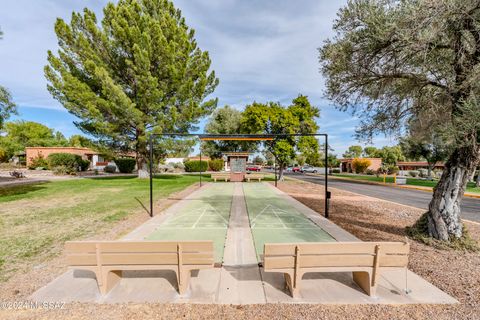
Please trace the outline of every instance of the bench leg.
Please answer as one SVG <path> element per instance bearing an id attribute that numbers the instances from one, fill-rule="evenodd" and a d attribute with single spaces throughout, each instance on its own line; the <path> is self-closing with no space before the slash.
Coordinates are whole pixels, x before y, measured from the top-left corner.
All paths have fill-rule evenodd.
<path id="1" fill-rule="evenodd" d="M 284 276 L 286 284 L 287 289 L 289 290 L 293 298 L 295 298 L 299 297 L 299 287 L 298 283 L 294 284 L 294 276 L 293 272 L 291 273 L 284 273 Z"/>
<path id="2" fill-rule="evenodd" d="M 354 282 L 361 288 L 370 296 L 375 296 L 376 292 L 376 285 L 372 287 L 372 281 L 370 272 L 352 272 Z"/>
<path id="3" fill-rule="evenodd" d="M 122 275 L 122 271 L 118 271 L 106 270 L 107 271 L 103 271 L 103 281 L 99 284 L 99 288 L 102 295 L 106 294 L 114 287 L 116 286 L 121 279 Z"/>
<path id="4" fill-rule="evenodd" d="M 181 272 L 177 275 L 178 286 L 179 294 L 181 295 L 185 294 L 188 288 L 191 276 L 191 270 L 187 269 L 186 270 L 179 271 Z"/>

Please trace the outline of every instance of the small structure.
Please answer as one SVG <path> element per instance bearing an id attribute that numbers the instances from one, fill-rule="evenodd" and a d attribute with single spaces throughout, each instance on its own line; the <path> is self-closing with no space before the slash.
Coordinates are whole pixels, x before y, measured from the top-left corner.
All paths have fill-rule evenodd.
<path id="1" fill-rule="evenodd" d="M 99 153 L 88 148 L 78 147 L 26 147 L 25 150 L 26 161 L 26 165 L 29 166 L 34 159 L 40 157 L 47 158 L 50 154 L 57 153 L 64 153 L 73 154 L 81 156 L 85 160 L 90 160 L 91 166 L 97 164 Z"/>
<path id="2" fill-rule="evenodd" d="M 404 171 L 413 170 L 424 169 L 428 169 L 428 162 L 424 161 L 400 161 L 396 163 L 400 170 L 406 170 Z M 437 162 L 434 167 L 434 168 L 431 169 L 438 169 L 443 170 L 444 168 L 444 163 L 442 162 Z"/>
<path id="3" fill-rule="evenodd" d="M 249 157 L 251 153 L 249 152 L 231 152 L 229 153 L 224 153 L 223 157 L 225 164 L 225 171 L 230 171 L 230 181 L 235 182 L 241 182 L 245 179 L 246 171 L 246 166 Z"/>
<path id="4" fill-rule="evenodd" d="M 342 173 L 352 173 L 353 171 L 352 163 L 354 159 L 353 158 L 350 158 L 346 159 L 340 159 L 341 164 L 340 167 Z M 382 159 L 380 158 L 361 158 L 364 159 L 368 159 L 371 163 L 369 167 L 366 169 L 369 169 L 375 171 L 379 169 L 381 167 L 382 163 Z"/>

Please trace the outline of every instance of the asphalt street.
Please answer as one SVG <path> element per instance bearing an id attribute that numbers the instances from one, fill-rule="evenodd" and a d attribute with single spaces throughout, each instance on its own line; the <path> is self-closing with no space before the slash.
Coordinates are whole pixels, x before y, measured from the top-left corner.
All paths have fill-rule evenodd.
<path id="1" fill-rule="evenodd" d="M 363 184 L 358 182 L 335 179 L 329 179 L 328 186 L 360 194 L 411 206 L 427 210 L 430 201 L 433 193 L 417 190 L 412 190 L 376 185 Z M 462 212 L 462 218 L 480 223 L 480 199 L 474 198 L 464 197 L 461 204 Z M 293 173 L 289 173 L 288 175 L 302 180 L 318 184 L 324 184 L 324 176 L 316 176 Z"/>

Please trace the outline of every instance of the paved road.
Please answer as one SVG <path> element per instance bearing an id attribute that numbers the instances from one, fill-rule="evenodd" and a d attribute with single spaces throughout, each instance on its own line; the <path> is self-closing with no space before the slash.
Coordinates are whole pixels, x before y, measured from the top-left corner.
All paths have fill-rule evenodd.
<path id="1" fill-rule="evenodd" d="M 381 199 L 416 207 L 423 209 L 427 209 L 432 195 L 431 193 L 417 190 L 412 190 L 388 187 L 384 186 L 363 184 L 355 181 L 350 181 L 329 179 L 329 186 L 340 189 Z M 462 201 L 462 218 L 473 221 L 480 222 L 480 199 L 464 197 Z M 290 176 L 303 180 L 318 184 L 324 184 L 324 176 L 314 176 L 299 174 L 287 174 Z"/>

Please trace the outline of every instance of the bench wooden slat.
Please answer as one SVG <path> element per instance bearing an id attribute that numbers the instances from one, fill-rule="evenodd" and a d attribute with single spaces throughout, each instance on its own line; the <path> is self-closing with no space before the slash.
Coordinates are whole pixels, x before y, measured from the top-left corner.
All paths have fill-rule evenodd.
<path id="1" fill-rule="evenodd" d="M 175 253 L 151 253 L 147 254 L 139 253 L 133 253 L 125 254 L 121 253 L 117 254 L 110 254 L 100 253 L 101 260 L 101 264 L 105 266 L 120 265 L 176 265 L 178 261 L 177 254 Z M 212 254 L 202 253 L 182 253 L 183 260 L 183 264 L 188 265 L 196 264 L 200 265 L 205 264 L 210 264 L 214 263 Z M 67 261 L 69 265 L 75 266 L 81 266 L 96 265 L 97 263 L 95 254 L 75 254 L 67 256 Z"/>
<path id="2" fill-rule="evenodd" d="M 184 252 L 213 252 L 213 243 L 202 241 L 180 241 L 175 242 L 141 241 L 142 242 L 134 241 L 103 241 L 105 242 L 68 242 L 65 244 L 65 248 L 68 253 L 82 253 L 89 252 L 94 253 L 96 250 L 95 245 L 99 243 L 101 247 L 101 252 L 120 252 L 124 253 L 129 252 L 166 252 L 177 253 L 177 244 L 181 243 Z"/>
<path id="3" fill-rule="evenodd" d="M 306 243 L 290 244 L 292 243 L 284 244 L 280 243 L 270 244 L 264 248 L 265 255 L 294 255 L 296 245 L 300 246 L 302 250 L 302 255 L 307 254 L 315 254 L 319 255 L 326 254 L 348 254 L 365 253 L 375 254 L 375 247 L 376 243 L 356 242 L 342 242 L 340 246 L 338 242 L 332 242 L 330 243 Z M 408 254 L 409 250 L 409 246 L 403 243 L 387 242 L 382 242 L 382 253 L 403 254 Z"/>
<path id="4" fill-rule="evenodd" d="M 374 262 L 374 255 L 330 255 L 310 256 L 302 254 L 299 267 L 302 268 L 327 267 L 372 267 Z M 271 256 L 267 258 L 266 257 L 264 265 L 266 269 L 277 269 L 294 268 L 295 258 L 294 256 L 279 256 L 273 257 Z M 408 263 L 408 257 L 400 255 L 380 255 L 380 267 L 406 266 Z"/>

